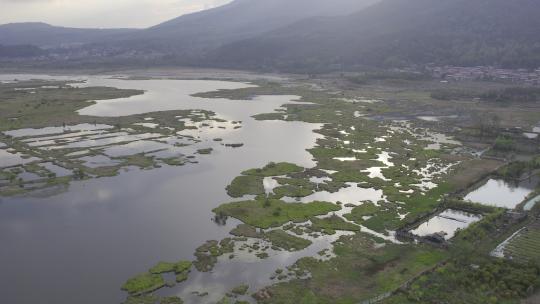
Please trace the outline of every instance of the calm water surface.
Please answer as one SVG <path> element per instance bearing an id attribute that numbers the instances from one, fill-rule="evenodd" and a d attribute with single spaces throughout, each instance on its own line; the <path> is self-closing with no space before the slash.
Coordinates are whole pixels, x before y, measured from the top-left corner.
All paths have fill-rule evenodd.
<path id="1" fill-rule="evenodd" d="M 179 80 L 154 80 L 148 81 L 111 79 L 91 77 L 86 85 L 101 85 L 121 88 L 146 90 L 146 95 L 111 101 L 102 101 L 79 112 L 86 115 L 117 116 L 162 110 L 199 109 L 215 111 L 221 118 L 243 121 L 242 129 L 219 133 L 226 142 L 245 143 L 244 147 L 237 149 L 227 148 L 211 141 L 212 136 L 202 136 L 208 145 L 213 144 L 214 154 L 199 157 L 200 163 L 183 167 L 166 167 L 149 171 L 131 169 L 119 176 L 72 183 L 68 190 L 46 197 L 0 198 L 0 293 L 4 303 L 120 303 L 125 295 L 119 289 L 128 277 L 146 270 L 160 260 L 192 259 L 195 248 L 210 239 L 223 239 L 238 222 L 228 220 L 226 227 L 220 226 L 213 221 L 212 209 L 231 200 L 223 188 L 243 170 L 263 166 L 270 161 L 287 161 L 309 166 L 315 165 L 306 150 L 314 145 L 318 136 L 313 132 L 319 125 L 296 122 L 267 121 L 259 123 L 250 117 L 255 114 L 270 112 L 295 98 L 294 96 L 264 96 L 248 101 L 194 98 L 188 95 L 198 92 L 244 87 L 249 85 L 235 82 Z M 0 80 L 38 78 L 43 76 L 9 76 L 0 76 Z M 86 79 L 86 77 L 76 77 L 70 79 Z"/>
<path id="2" fill-rule="evenodd" d="M 420 236 L 425 236 L 437 233 L 443 233 L 446 240 L 453 238 L 458 230 L 467 228 L 471 224 L 480 220 L 481 220 L 481 216 L 476 215 L 465 212 L 454 210 L 445 210 L 445 211 L 433 217 L 419 226 L 414 230 L 410 231 L 414 234 Z"/>
<path id="3" fill-rule="evenodd" d="M 511 184 L 501 180 L 490 179 L 484 185 L 468 194 L 464 199 L 482 204 L 513 209 L 522 202 L 532 193 L 539 182 L 540 178 L 535 177 L 530 179 L 523 181 L 518 184 Z"/>

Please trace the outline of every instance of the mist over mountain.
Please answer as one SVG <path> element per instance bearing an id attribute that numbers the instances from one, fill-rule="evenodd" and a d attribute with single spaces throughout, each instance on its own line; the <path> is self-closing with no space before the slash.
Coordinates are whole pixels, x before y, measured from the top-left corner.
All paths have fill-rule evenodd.
<path id="1" fill-rule="evenodd" d="M 499 0 L 384 0 L 379 3 L 349 16 L 311 18 L 252 39 L 241 41 L 225 46 L 214 52 L 209 60 L 215 65 L 281 69 L 313 69 L 317 67 L 326 68 L 330 66 L 403 66 L 429 63 L 463 65 L 498 65 L 516 67 L 540 67 L 540 36 L 538 32 L 540 25 L 540 1 L 530 0 L 517 0 L 513 1 Z"/>
<path id="2" fill-rule="evenodd" d="M 398 67 L 430 64 L 474 66 L 479 65 L 536 68 L 540 66 L 540 17 L 540 1 L 533 0 L 323 0 L 237 0 L 223 6 L 179 17 L 147 29 L 139 30 L 102 30 L 61 28 L 37 23 L 0 25 L 0 45 L 32 45 L 49 48 L 61 45 L 78 45 L 67 53 L 59 50 L 57 58 L 67 58 L 91 63 L 104 61 L 121 65 L 179 65 L 304 72 L 355 69 L 366 67 Z"/>
<path id="3" fill-rule="evenodd" d="M 343 15 L 358 11 L 378 1 L 377 0 L 237 0 L 226 5 L 205 11 L 182 16 L 147 29 L 119 37 L 115 37 L 115 41 L 108 41 L 103 45 L 141 50 L 152 50 L 166 53 L 169 55 L 201 57 L 202 53 L 232 42 L 250 38 L 287 26 L 310 17 L 321 16 L 336 16 Z"/>
<path id="4" fill-rule="evenodd" d="M 38 47 L 31 45 L 0 45 L 0 58 L 29 58 L 39 56 L 43 56 L 47 54 L 46 51 Z"/>
<path id="5" fill-rule="evenodd" d="M 61 27 L 54 26 L 44 23 L 12 23 L 10 24 L 0 25 L 0 44 L 7 45 L 33 45 L 46 48 L 57 47 L 64 45 L 83 44 L 100 41 L 117 35 L 130 33 L 136 31 L 132 29 L 84 29 Z"/>

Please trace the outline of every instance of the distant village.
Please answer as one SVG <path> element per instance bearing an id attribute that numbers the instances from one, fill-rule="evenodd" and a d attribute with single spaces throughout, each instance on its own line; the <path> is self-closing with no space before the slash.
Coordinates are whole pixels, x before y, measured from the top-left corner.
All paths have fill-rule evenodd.
<path id="1" fill-rule="evenodd" d="M 488 66 L 466 67 L 456 67 L 452 66 L 436 67 L 431 67 L 427 66 L 427 71 L 431 73 L 433 77 L 442 79 L 448 81 L 479 80 L 483 80 L 500 81 L 516 83 L 525 85 L 540 86 L 540 67 L 535 70 L 519 69 L 502 69 Z"/>

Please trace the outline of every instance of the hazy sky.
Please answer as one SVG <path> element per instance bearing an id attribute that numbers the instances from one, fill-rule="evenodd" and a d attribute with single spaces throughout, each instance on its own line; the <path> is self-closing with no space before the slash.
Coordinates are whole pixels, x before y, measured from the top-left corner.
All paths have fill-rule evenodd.
<path id="1" fill-rule="evenodd" d="M 193 12 L 217 6 L 230 2 L 232 0 L 0 0 L 0 24 L 18 22 L 40 21 L 55 25 L 75 27 L 148 27 L 187 13 Z"/>

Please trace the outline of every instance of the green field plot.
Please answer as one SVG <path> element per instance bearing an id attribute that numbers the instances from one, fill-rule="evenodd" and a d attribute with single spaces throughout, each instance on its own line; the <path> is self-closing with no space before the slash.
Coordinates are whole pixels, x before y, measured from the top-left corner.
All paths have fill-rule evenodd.
<path id="1" fill-rule="evenodd" d="M 524 229 L 510 241 L 503 251 L 506 257 L 519 262 L 540 262 L 540 220 L 537 220 L 535 223 Z"/>

